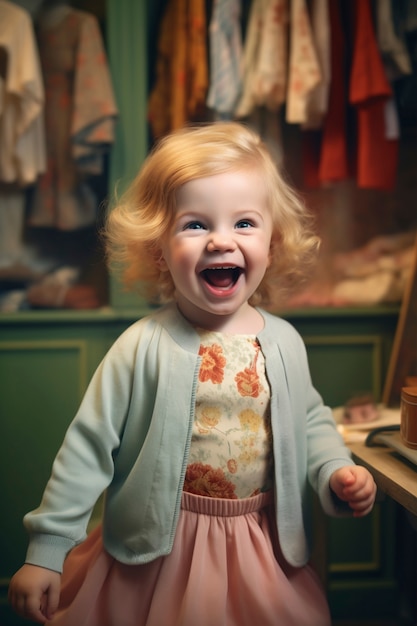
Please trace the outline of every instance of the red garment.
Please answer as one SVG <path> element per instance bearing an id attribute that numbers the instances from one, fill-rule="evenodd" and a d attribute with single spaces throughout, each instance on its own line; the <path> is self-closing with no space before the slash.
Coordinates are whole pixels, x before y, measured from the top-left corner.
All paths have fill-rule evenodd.
<path id="1" fill-rule="evenodd" d="M 304 131 L 302 143 L 303 147 L 303 171 L 304 181 L 307 186 L 313 188 L 327 182 L 345 180 L 349 175 L 346 118 L 347 97 L 345 81 L 346 65 L 345 38 L 341 22 L 339 0 L 332 0 L 329 4 L 329 12 L 331 39 L 331 76 L 328 109 L 324 121 L 322 131 Z"/>
<path id="2" fill-rule="evenodd" d="M 350 103 L 356 107 L 357 113 L 358 134 L 357 141 L 357 183 L 359 187 L 389 190 L 395 186 L 398 157 L 398 140 L 385 138 L 385 124 L 384 111 L 387 100 L 392 97 L 392 89 L 386 77 L 375 34 L 373 25 L 370 0 L 355 0 L 354 13 L 354 43 L 352 65 L 350 77 L 349 98 Z"/>
<path id="3" fill-rule="evenodd" d="M 346 65 L 345 52 L 345 38 L 341 22 L 339 0 L 332 0 L 329 4 L 329 12 L 331 32 L 331 77 L 328 112 L 324 122 L 322 144 L 319 168 L 319 179 L 323 182 L 342 180 L 348 179 L 349 173 L 347 147 L 346 104 L 347 99 L 345 80 Z"/>

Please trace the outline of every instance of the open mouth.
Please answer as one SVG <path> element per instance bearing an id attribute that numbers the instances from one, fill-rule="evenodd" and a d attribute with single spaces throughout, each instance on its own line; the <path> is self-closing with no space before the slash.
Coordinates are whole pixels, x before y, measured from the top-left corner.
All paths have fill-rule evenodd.
<path id="1" fill-rule="evenodd" d="M 202 271 L 201 274 L 204 280 L 211 286 L 220 289 L 228 289 L 234 286 L 243 272 L 242 268 L 235 266 L 221 266 L 223 267 L 208 268 Z"/>

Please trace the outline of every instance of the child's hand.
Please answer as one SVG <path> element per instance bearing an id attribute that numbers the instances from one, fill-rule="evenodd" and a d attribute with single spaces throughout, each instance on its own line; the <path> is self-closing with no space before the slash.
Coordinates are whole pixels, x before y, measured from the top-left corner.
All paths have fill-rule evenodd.
<path id="1" fill-rule="evenodd" d="M 376 494 L 376 486 L 372 476 L 364 467 L 354 465 L 339 469 L 332 474 L 330 480 L 330 487 L 338 498 L 348 503 L 353 512 L 354 517 L 361 517 L 366 515 L 372 510 Z"/>
<path id="2" fill-rule="evenodd" d="M 11 578 L 8 595 L 10 603 L 15 611 L 22 616 L 28 619 L 43 623 L 47 620 L 51 620 L 58 607 L 60 592 L 61 575 L 57 572 L 42 567 L 26 564 Z"/>

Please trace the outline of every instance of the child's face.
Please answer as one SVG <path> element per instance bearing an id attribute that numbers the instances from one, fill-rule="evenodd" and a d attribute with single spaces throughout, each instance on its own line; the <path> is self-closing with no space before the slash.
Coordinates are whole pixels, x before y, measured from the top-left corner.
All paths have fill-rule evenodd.
<path id="1" fill-rule="evenodd" d="M 267 205 L 266 187 L 257 171 L 245 169 L 193 180 L 187 183 L 178 191 L 177 206 L 173 224 L 162 247 L 163 266 L 169 269 L 176 288 L 176 296 L 179 308 L 187 319 L 192 323 L 210 328 L 218 325 L 217 316 L 242 317 L 250 310 L 247 301 L 257 288 L 262 279 L 269 264 L 272 221 Z"/>

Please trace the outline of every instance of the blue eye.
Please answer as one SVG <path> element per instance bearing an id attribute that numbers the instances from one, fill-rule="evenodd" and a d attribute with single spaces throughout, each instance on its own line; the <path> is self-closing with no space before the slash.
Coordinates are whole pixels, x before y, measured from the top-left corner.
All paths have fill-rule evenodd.
<path id="1" fill-rule="evenodd" d="M 201 222 L 197 221 L 193 221 L 188 223 L 184 226 L 184 230 L 198 230 L 203 229 L 205 228 L 203 224 Z"/>
<path id="2" fill-rule="evenodd" d="M 249 228 L 253 226 L 253 223 L 249 220 L 244 219 L 237 222 L 236 227 L 237 228 L 242 229 Z"/>

